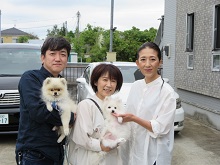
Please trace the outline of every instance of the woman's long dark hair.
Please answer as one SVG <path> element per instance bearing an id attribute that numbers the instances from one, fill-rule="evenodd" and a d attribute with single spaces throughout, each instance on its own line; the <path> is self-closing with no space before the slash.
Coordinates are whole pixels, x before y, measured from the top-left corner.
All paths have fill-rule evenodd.
<path id="1" fill-rule="evenodd" d="M 137 52 L 136 58 L 138 61 L 140 51 L 148 47 L 149 48 L 150 48 L 156 51 L 157 53 L 157 55 L 159 59 L 160 62 L 161 58 L 161 53 L 160 49 L 157 44 L 156 44 L 153 42 L 147 42 L 143 44 L 139 47 L 139 48 Z"/>

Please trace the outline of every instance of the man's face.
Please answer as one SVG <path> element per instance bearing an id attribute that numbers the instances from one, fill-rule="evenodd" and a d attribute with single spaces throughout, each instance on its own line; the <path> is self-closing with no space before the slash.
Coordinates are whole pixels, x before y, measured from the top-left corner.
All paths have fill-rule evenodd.
<path id="1" fill-rule="evenodd" d="M 45 54 L 46 55 L 41 55 L 41 60 L 45 69 L 46 69 L 55 77 L 57 77 L 60 72 L 66 67 L 68 58 L 68 54 L 66 49 L 63 49 L 55 51 L 47 50 Z"/>

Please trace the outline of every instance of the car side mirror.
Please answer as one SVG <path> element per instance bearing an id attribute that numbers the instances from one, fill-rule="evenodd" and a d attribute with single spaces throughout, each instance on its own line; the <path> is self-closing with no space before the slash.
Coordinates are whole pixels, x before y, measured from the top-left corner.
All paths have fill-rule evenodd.
<path id="1" fill-rule="evenodd" d="M 78 83 L 86 84 L 86 79 L 81 77 L 79 78 L 77 78 L 76 81 Z"/>

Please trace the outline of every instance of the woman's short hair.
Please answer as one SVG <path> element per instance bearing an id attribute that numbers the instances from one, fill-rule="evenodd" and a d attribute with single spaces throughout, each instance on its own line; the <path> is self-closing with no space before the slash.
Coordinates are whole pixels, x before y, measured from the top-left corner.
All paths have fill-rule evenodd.
<path id="1" fill-rule="evenodd" d="M 94 92 L 96 93 L 98 90 L 96 85 L 94 84 L 97 83 L 99 78 L 107 73 L 109 74 L 109 78 L 112 79 L 116 80 L 117 81 L 117 85 L 115 91 L 116 93 L 116 91 L 120 91 L 123 81 L 123 77 L 121 71 L 120 72 L 119 68 L 112 64 L 100 63 L 102 64 L 97 65 L 92 72 L 91 79 L 90 78 L 90 83 Z"/>

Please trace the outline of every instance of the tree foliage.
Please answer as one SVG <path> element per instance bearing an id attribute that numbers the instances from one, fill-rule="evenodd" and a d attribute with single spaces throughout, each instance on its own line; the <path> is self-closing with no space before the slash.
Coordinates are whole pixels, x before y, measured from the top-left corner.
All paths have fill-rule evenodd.
<path id="1" fill-rule="evenodd" d="M 58 25 L 54 25 L 52 29 L 53 30 L 49 30 L 48 28 L 47 32 L 47 36 L 65 36 L 66 34 L 66 30 L 67 30 L 64 26 L 64 25 L 60 28 L 58 28 Z"/>
<path id="2" fill-rule="evenodd" d="M 18 38 L 18 43 L 27 43 L 29 39 L 39 39 L 37 35 L 32 34 L 28 34 L 30 35 L 20 36 Z"/>
<path id="3" fill-rule="evenodd" d="M 63 26 L 59 29 L 55 24 L 52 30 L 47 30 L 48 33 L 47 36 L 63 36 L 69 40 L 72 45 L 72 50 L 77 53 L 81 57 L 83 62 L 87 62 L 104 61 L 106 58 L 106 54 L 109 50 L 110 40 L 110 31 L 104 29 L 100 27 L 95 27 L 89 24 L 88 23 L 86 27 L 83 31 L 79 32 L 77 30 L 74 32 L 71 31 L 66 33 L 67 28 L 65 30 Z M 155 36 L 156 38 L 157 29 L 153 28 L 153 27 L 148 30 L 141 31 L 141 30 L 133 26 L 131 30 L 121 31 L 115 30 L 113 34 L 113 50 L 117 55 L 117 61 L 136 61 L 136 53 L 139 47 L 145 42 L 154 41 Z"/>

